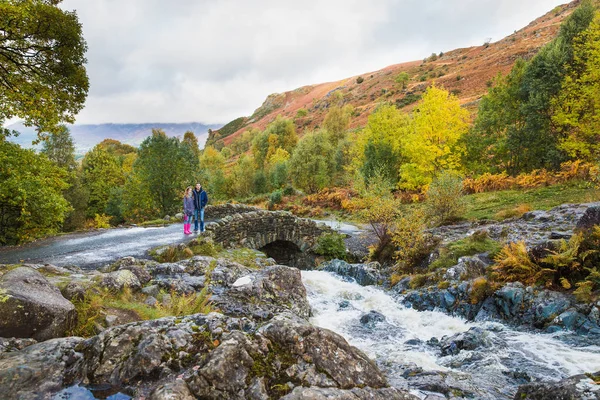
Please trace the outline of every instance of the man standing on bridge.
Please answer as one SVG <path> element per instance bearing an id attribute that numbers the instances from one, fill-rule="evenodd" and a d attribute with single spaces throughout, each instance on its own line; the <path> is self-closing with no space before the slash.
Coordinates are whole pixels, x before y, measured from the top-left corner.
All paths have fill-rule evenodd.
<path id="1" fill-rule="evenodd" d="M 200 231 L 204 233 L 204 208 L 208 202 L 208 198 L 207 194 L 203 189 L 201 184 L 197 183 L 193 191 L 194 209 L 194 232 L 197 233 L 199 228 L 198 224 L 200 220 Z"/>

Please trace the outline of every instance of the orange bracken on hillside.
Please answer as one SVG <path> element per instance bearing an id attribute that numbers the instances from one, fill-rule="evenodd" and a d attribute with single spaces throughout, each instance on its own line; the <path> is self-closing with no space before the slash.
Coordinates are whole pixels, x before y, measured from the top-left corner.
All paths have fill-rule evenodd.
<path id="1" fill-rule="evenodd" d="M 244 117 L 238 121 L 239 125 L 221 132 L 217 130 L 211 132 L 207 143 L 211 144 L 221 139 L 227 147 L 235 137 L 252 127 L 262 130 L 279 115 L 293 119 L 300 137 L 305 130 L 314 129 L 322 125 L 334 92 L 339 91 L 343 94 L 344 104 L 351 104 L 355 109 L 350 124 L 350 129 L 364 126 L 368 116 L 381 102 L 392 102 L 409 112 L 421 95 L 432 82 L 458 96 L 462 105 L 475 114 L 480 99 L 487 91 L 488 87 L 499 72 L 503 74 L 508 73 L 518 58 L 531 58 L 544 45 L 554 38 L 562 21 L 576 8 L 580 1 L 576 0 L 566 5 L 560 6 L 534 21 L 524 28 L 499 41 L 492 43 L 484 43 L 480 46 L 458 49 L 431 56 L 424 60 L 408 62 L 389 66 L 378 71 L 370 72 L 338 81 L 306 86 L 283 93 L 269 95 L 263 104 L 249 117 Z M 394 80 L 400 72 L 407 72 L 411 79 L 405 89 Z M 296 115 L 301 108 L 308 111 L 306 116 Z"/>

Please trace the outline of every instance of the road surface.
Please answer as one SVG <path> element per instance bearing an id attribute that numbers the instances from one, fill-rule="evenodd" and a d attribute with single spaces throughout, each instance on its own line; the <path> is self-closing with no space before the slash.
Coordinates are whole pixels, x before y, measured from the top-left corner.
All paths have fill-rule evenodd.
<path id="1" fill-rule="evenodd" d="M 161 245 L 175 244 L 191 240 L 195 235 L 184 235 L 182 225 L 177 223 L 163 227 L 145 227 L 116 228 L 92 232 L 77 233 L 59 236 L 17 247 L 0 247 L 0 264 L 27 263 L 47 263 L 59 266 L 74 265 L 83 268 L 96 268 L 108 264 L 126 256 L 133 256 L 139 258 L 144 258 L 148 256 L 148 250 Z M 344 233 L 358 232 L 358 228 L 352 225 L 329 221 L 316 221 L 322 222 Z"/>

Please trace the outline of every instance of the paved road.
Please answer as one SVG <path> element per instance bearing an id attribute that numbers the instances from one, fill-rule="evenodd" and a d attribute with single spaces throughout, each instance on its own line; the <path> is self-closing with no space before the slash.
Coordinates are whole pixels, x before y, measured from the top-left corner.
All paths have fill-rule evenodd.
<path id="1" fill-rule="evenodd" d="M 138 257 L 145 256 L 148 250 L 159 245 L 179 243 L 191 239 L 194 235 L 183 235 L 181 224 L 173 224 L 165 227 L 150 227 L 146 228 L 138 227 L 109 229 L 97 232 L 78 233 L 55 237 L 19 247 L 0 248 L 0 263 L 15 263 L 19 262 L 38 263 L 44 262 L 60 266 L 67 265 L 75 265 L 89 268 L 102 266 L 124 256 L 133 256 Z"/>
<path id="2" fill-rule="evenodd" d="M 112 262 L 124 256 L 146 257 L 148 250 L 157 246 L 184 242 L 192 239 L 195 235 L 183 235 L 181 224 L 174 224 L 164 227 L 147 227 L 117 228 L 93 232 L 78 233 L 54 237 L 19 247 L 0 247 L 0 263 L 49 263 L 59 266 L 74 265 L 84 268 L 96 268 Z M 358 228 L 352 225 L 328 221 L 317 221 L 323 222 L 342 232 L 349 233 L 356 232 Z"/>

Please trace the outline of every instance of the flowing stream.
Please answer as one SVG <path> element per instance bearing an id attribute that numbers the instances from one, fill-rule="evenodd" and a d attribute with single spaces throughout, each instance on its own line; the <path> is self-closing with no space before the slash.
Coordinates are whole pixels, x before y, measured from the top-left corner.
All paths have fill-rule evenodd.
<path id="1" fill-rule="evenodd" d="M 573 375 L 600 370 L 600 346 L 569 341 L 566 336 L 517 331 L 498 323 L 469 323 L 464 320 L 438 312 L 419 312 L 404 306 L 387 292 L 377 287 L 363 287 L 330 273 L 321 271 L 302 271 L 303 279 L 314 314 L 311 323 L 335 331 L 376 361 L 387 374 L 391 385 L 402 388 L 407 388 L 406 374 L 420 367 L 425 371 L 442 371 L 446 377 L 446 383 L 455 382 L 453 393 L 475 393 L 475 398 L 488 399 L 512 399 L 519 385 L 529 380 L 557 380 Z M 462 350 L 457 355 L 441 356 L 440 348 L 426 343 L 432 337 L 439 339 L 469 330 L 472 326 L 485 329 L 486 346 L 472 350 Z M 373 310 L 385 315 L 385 321 L 369 324 L 360 323 L 360 317 Z M 413 390 L 414 394 L 424 398 L 426 393 Z"/>

